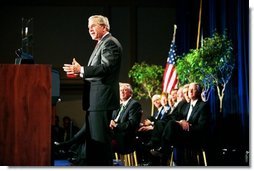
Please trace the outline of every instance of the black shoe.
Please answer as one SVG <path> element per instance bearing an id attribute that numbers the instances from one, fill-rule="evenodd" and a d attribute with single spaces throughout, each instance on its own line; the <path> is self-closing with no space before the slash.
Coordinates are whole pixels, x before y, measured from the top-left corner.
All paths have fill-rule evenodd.
<path id="1" fill-rule="evenodd" d="M 162 152 L 162 148 L 160 147 L 156 149 L 151 149 L 150 152 L 153 156 L 162 158 L 163 154 Z"/>

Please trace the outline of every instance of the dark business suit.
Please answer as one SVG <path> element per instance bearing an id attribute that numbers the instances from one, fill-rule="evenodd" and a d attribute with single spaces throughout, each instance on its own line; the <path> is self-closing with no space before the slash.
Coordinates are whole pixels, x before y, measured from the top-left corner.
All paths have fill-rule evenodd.
<path id="1" fill-rule="evenodd" d="M 209 111 L 208 104 L 207 104 L 200 99 L 199 99 L 193 108 L 190 117 L 188 121 L 191 125 L 189 128 L 189 131 L 184 131 L 180 125 L 174 119 L 168 121 L 165 127 L 162 137 L 162 139 L 163 159 L 164 165 L 167 160 L 169 156 L 169 150 L 171 145 L 178 146 L 190 146 L 191 148 L 198 147 L 203 144 L 208 133 L 209 123 L 209 116 L 210 118 Z M 177 114 L 177 120 L 185 120 L 187 119 L 187 115 L 190 107 L 190 103 L 185 103 Z"/>
<path id="2" fill-rule="evenodd" d="M 165 106 L 161 106 L 161 109 L 154 113 L 153 116 L 150 116 L 146 119 L 150 120 L 150 121 L 155 123 L 156 122 L 159 120 L 165 119 L 167 116 L 170 110 L 170 106 L 166 105 L 168 106 L 163 107 Z"/>
<path id="3" fill-rule="evenodd" d="M 114 110 L 119 108 L 119 76 L 120 68 L 122 53 L 122 48 L 120 43 L 110 34 L 108 34 L 101 40 L 94 50 L 92 54 L 89 59 L 88 66 L 84 67 L 84 75 L 83 77 L 85 82 L 85 86 L 83 98 L 83 109 L 87 111 Z"/>
<path id="4" fill-rule="evenodd" d="M 170 110 L 170 107 L 168 106 L 165 107 L 161 106 L 158 111 L 154 113 L 154 115 L 149 117 L 148 119 L 152 122 L 153 122 L 153 127 L 158 123 L 165 119 L 167 116 Z M 153 128 L 152 130 L 144 131 L 140 131 L 138 132 L 138 136 L 142 143 L 148 143 L 151 139 L 152 135 L 154 131 Z"/>
<path id="5" fill-rule="evenodd" d="M 142 114 L 142 110 L 141 106 L 139 102 L 133 99 L 130 99 L 126 105 L 121 113 L 117 123 L 117 125 L 113 130 L 113 138 L 116 142 L 115 147 L 116 152 L 120 153 L 121 154 L 126 154 L 132 152 L 135 148 L 135 141 L 136 133 L 137 129 L 138 129 Z M 119 109 L 115 110 L 112 116 L 112 120 L 116 119 L 118 114 L 119 114 Z"/>
<path id="6" fill-rule="evenodd" d="M 114 38 L 110 33 L 100 40 L 90 57 L 88 65 L 84 67 L 84 73 L 83 77 L 84 81 L 83 108 L 86 112 L 86 147 L 86 156 L 88 161 L 88 165 L 112 165 L 111 134 L 110 136 L 111 131 L 110 130 L 109 125 L 113 110 L 118 109 L 119 107 L 119 76 L 122 53 L 122 49 L 121 45 L 116 38 Z"/>
<path id="7" fill-rule="evenodd" d="M 150 155 L 149 151 L 151 147 L 148 145 L 150 141 L 154 141 L 152 139 L 153 137 L 155 125 L 159 124 L 160 122 L 166 118 L 170 110 L 170 108 L 169 106 L 165 107 L 162 106 L 161 109 L 154 113 L 152 117 L 151 115 L 148 119 L 152 122 L 153 122 L 153 126 L 152 124 L 153 129 L 152 130 L 142 131 L 138 131 L 137 133 L 137 137 L 138 139 L 137 144 L 138 148 L 137 153 L 138 156 L 142 156 L 142 160 L 147 161 L 148 161 L 152 160 Z M 144 162 L 142 161 L 141 161 L 139 162 Z"/>
<path id="8" fill-rule="evenodd" d="M 180 113 L 181 110 L 185 103 L 188 103 L 184 100 L 181 100 L 174 108 L 170 108 L 170 109 L 167 113 L 163 118 L 164 119 L 158 120 L 160 121 L 155 122 L 154 128 L 152 132 L 151 139 L 152 143 L 156 146 L 160 146 L 161 144 L 161 138 L 163 134 L 163 132 L 168 121 L 173 120 L 178 120 L 177 117 L 179 118 L 178 113 Z"/>
<path id="9" fill-rule="evenodd" d="M 177 143 L 176 144 L 183 142 L 182 143 L 186 142 L 186 140 L 188 140 L 188 144 L 192 144 L 201 143 L 207 132 L 209 125 L 209 111 L 208 104 L 207 104 L 200 99 L 201 100 L 198 100 L 192 111 L 191 115 L 188 121 L 191 125 L 189 129 L 189 131 L 183 131 L 179 124 L 174 121 L 176 120 L 170 120 L 167 124 L 164 131 L 163 135 L 163 139 L 167 141 L 171 144 Z M 181 110 L 177 115 L 177 120 L 185 120 L 187 119 L 187 115 L 190 107 L 190 103 L 185 103 Z"/>

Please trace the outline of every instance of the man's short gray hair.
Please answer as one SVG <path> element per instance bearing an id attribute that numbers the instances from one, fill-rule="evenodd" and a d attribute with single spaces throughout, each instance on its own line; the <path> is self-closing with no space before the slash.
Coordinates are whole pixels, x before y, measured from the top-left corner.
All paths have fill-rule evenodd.
<path id="1" fill-rule="evenodd" d="M 99 25 L 105 25 L 107 29 L 107 31 L 110 31 L 110 26 L 108 18 L 104 16 L 100 15 L 92 15 L 94 16 L 90 16 L 88 20 L 89 21 L 94 20 L 92 21 L 96 21 Z"/>
<path id="2" fill-rule="evenodd" d="M 133 90 L 130 84 L 128 83 L 124 83 L 120 82 L 119 85 L 119 87 L 123 87 L 130 90 L 130 93 L 133 94 Z"/>

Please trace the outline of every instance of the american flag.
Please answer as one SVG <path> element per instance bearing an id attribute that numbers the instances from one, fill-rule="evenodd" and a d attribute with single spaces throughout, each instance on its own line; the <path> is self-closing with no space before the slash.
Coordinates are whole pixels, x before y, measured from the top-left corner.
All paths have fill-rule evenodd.
<path id="1" fill-rule="evenodd" d="M 163 88 L 163 92 L 168 93 L 170 93 L 173 89 L 177 88 L 178 81 L 177 76 L 176 70 L 174 64 L 175 66 L 176 58 L 176 51 L 175 53 L 176 46 L 174 41 L 172 41 L 169 53 L 168 52 L 168 56 L 166 66 L 164 71 L 163 80 L 163 84 L 162 82 Z"/>

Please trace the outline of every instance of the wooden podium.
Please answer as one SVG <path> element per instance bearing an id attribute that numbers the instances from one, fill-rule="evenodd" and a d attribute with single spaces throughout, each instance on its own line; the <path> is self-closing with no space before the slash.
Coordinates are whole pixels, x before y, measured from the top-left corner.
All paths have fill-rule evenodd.
<path id="1" fill-rule="evenodd" d="M 52 118 L 51 103 L 51 65 L 23 64 L 19 65 L 11 64 L 0 64 L 0 140 L 0 165 L 11 166 L 51 166 L 51 122 Z"/>

